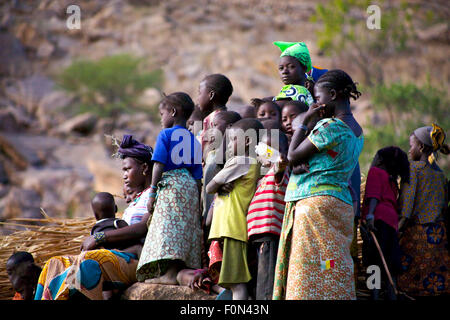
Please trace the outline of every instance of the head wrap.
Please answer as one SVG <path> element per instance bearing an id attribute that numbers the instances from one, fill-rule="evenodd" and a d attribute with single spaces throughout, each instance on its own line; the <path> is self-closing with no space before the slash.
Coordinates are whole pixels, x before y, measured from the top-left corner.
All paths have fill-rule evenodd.
<path id="1" fill-rule="evenodd" d="M 133 139 L 131 135 L 124 135 L 118 151 L 119 155 L 135 158 L 141 161 L 146 163 L 150 163 L 152 158 L 153 153 L 153 149 L 151 147 L 141 143 Z"/>
<path id="2" fill-rule="evenodd" d="M 311 60 L 308 48 L 304 42 L 290 42 L 276 41 L 272 43 L 279 48 L 282 52 L 280 57 L 287 56 L 291 56 L 297 59 L 302 65 L 306 67 L 306 71 L 307 73 L 311 70 L 312 66 Z"/>
<path id="3" fill-rule="evenodd" d="M 279 100 L 286 99 L 290 99 L 298 101 L 301 101 L 305 103 L 309 106 L 314 102 L 310 92 L 305 87 L 298 85 L 287 85 L 283 86 L 279 94 L 273 98 L 274 101 Z"/>
<path id="4" fill-rule="evenodd" d="M 432 153 L 429 158 L 430 164 L 434 162 L 436 158 L 436 152 L 440 150 L 444 146 L 444 142 L 446 137 L 444 130 L 436 124 L 432 124 L 432 126 L 428 126 L 419 128 L 414 131 L 414 135 L 418 138 L 419 141 L 428 146 L 432 148 L 433 153 Z"/>

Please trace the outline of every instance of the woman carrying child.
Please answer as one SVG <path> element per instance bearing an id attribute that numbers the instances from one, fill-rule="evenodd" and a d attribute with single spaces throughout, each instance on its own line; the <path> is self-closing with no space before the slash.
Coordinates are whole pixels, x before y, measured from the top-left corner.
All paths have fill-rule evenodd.
<path id="1" fill-rule="evenodd" d="M 291 174 L 285 197 L 286 207 L 278 252 L 273 299 L 356 299 L 355 288 L 353 277 L 353 263 L 350 253 L 350 245 L 353 235 L 353 204 L 348 184 L 363 146 L 363 137 L 362 132 L 355 133 L 341 118 L 351 114 L 349 97 L 357 99 L 360 94 L 351 78 L 342 70 L 331 70 L 321 77 L 314 88 L 317 104 L 310 107 L 305 116 L 303 122 L 294 134 L 289 148 L 288 159 L 292 166 L 308 161 L 309 171 L 301 174 Z M 308 134 L 308 127 L 312 126 L 310 122 L 316 123 L 312 131 Z"/>
<path id="2" fill-rule="evenodd" d="M 136 281 L 136 269 L 139 257 L 141 240 L 147 232 L 146 224 L 139 221 L 143 209 L 147 210 L 145 205 L 148 200 L 152 165 L 151 160 L 153 149 L 135 140 L 130 136 L 125 136 L 118 151 L 119 156 L 123 159 L 122 164 L 123 177 L 125 185 L 139 192 L 133 206 L 128 207 L 126 211 L 129 212 L 131 225 L 118 229 L 95 233 L 87 238 L 82 245 L 83 252 L 79 255 L 53 257 L 47 261 L 40 275 L 34 300 L 64 300 L 82 297 L 94 300 L 103 300 L 104 285 L 109 283 L 120 289 L 124 289 Z M 125 243 L 135 243 L 134 247 L 122 250 L 107 250 L 101 248 L 107 245 L 119 247 Z"/>
<path id="3" fill-rule="evenodd" d="M 167 96 L 160 102 L 159 109 L 163 129 L 158 135 L 152 160 L 154 164 L 150 189 L 151 191 L 147 207 L 152 216 L 146 221 L 149 229 L 136 272 L 137 280 L 143 282 L 169 284 L 177 284 L 176 276 L 179 270 L 186 268 L 192 268 L 196 269 L 201 267 L 201 238 L 200 193 L 202 174 L 202 156 L 200 144 L 191 132 L 186 129 L 186 121 L 194 110 L 194 103 L 187 93 L 177 92 Z"/>
<path id="4" fill-rule="evenodd" d="M 450 263 L 446 219 L 448 198 L 447 181 L 445 175 L 437 165 L 435 159 L 437 152 L 448 155 L 450 151 L 449 146 L 444 143 L 446 135 L 442 128 L 434 124 L 430 126 L 418 128 L 411 135 L 409 141 L 410 146 L 409 155 L 411 159 L 410 166 L 410 177 L 409 182 L 402 185 L 400 198 L 401 218 L 399 224 L 399 229 L 401 233 L 400 245 L 402 252 L 401 260 L 403 273 L 397 278 L 400 289 L 413 296 L 433 296 L 450 293 L 450 277 L 449 273 Z"/>

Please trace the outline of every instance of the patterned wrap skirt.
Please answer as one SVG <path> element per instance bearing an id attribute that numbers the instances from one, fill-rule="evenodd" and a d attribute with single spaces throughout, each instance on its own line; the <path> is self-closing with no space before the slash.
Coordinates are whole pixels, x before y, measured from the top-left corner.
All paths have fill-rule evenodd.
<path id="1" fill-rule="evenodd" d="M 402 272 L 398 279 L 398 283 L 399 289 L 413 296 L 434 296 L 450 293 L 450 260 L 446 228 L 444 222 L 435 222 L 437 223 L 415 224 L 406 228 L 400 241 L 401 255 L 401 264 Z"/>
<path id="2" fill-rule="evenodd" d="M 136 272 L 136 277 L 138 281 L 142 282 L 148 279 L 159 277 L 167 271 L 170 261 L 175 260 L 182 261 L 187 268 L 199 269 L 201 265 L 201 242 L 202 234 L 200 221 L 199 200 L 199 195 L 196 182 L 186 168 L 165 171 L 158 185 L 157 198 L 152 216 L 149 220 L 149 227 Z"/>
<path id="3" fill-rule="evenodd" d="M 284 299 L 289 300 L 355 300 L 356 296 L 353 272 L 353 262 L 350 252 L 350 247 L 353 236 L 354 215 L 352 206 L 332 196 L 313 196 L 294 202 L 287 202 L 279 245 L 275 275 L 273 299 L 278 300 Z"/>
<path id="4" fill-rule="evenodd" d="M 114 289 L 124 289 L 136 281 L 135 273 L 138 261 L 136 255 L 130 253 L 114 250 L 99 249 L 95 250 L 82 252 L 80 255 L 66 256 L 57 256 L 50 259 L 46 262 L 39 278 L 35 296 L 35 300 L 68 300 L 71 296 L 77 292 L 92 300 L 103 300 L 102 291 Z"/>

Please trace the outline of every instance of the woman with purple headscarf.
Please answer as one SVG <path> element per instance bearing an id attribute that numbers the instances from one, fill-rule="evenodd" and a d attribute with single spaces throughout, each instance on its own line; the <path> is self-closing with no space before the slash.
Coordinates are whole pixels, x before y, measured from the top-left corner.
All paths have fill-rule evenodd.
<path id="1" fill-rule="evenodd" d="M 35 300 L 64 300 L 78 298 L 87 298 L 93 300 L 103 300 L 103 290 L 124 289 L 136 281 L 136 271 L 143 241 L 147 233 L 146 219 L 142 219 L 147 211 L 147 204 L 149 197 L 152 168 L 151 160 L 153 152 L 152 148 L 133 139 L 131 135 L 125 135 L 119 149 L 118 154 L 122 160 L 122 167 L 124 184 L 137 192 L 135 198 L 125 211 L 123 218 L 130 226 L 119 229 L 96 233 L 88 238 L 83 242 L 81 255 L 71 256 L 59 256 L 48 259 L 40 275 L 36 292 Z M 107 250 L 102 248 L 106 243 L 110 247 L 115 245 L 123 247 L 125 243 L 128 248 L 123 250 Z"/>

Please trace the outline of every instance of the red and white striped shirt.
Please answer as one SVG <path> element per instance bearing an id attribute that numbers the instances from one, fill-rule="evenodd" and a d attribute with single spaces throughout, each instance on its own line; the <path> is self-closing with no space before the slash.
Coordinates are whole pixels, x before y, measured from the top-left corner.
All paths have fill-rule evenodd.
<path id="1" fill-rule="evenodd" d="M 282 181 L 278 185 L 275 180 L 275 175 L 274 168 L 273 166 L 264 177 L 258 181 L 257 188 L 249 207 L 247 215 L 247 219 L 248 237 L 258 234 L 270 233 L 280 236 L 284 214 L 285 206 L 284 196 L 289 180 L 289 169 L 285 170 Z"/>

